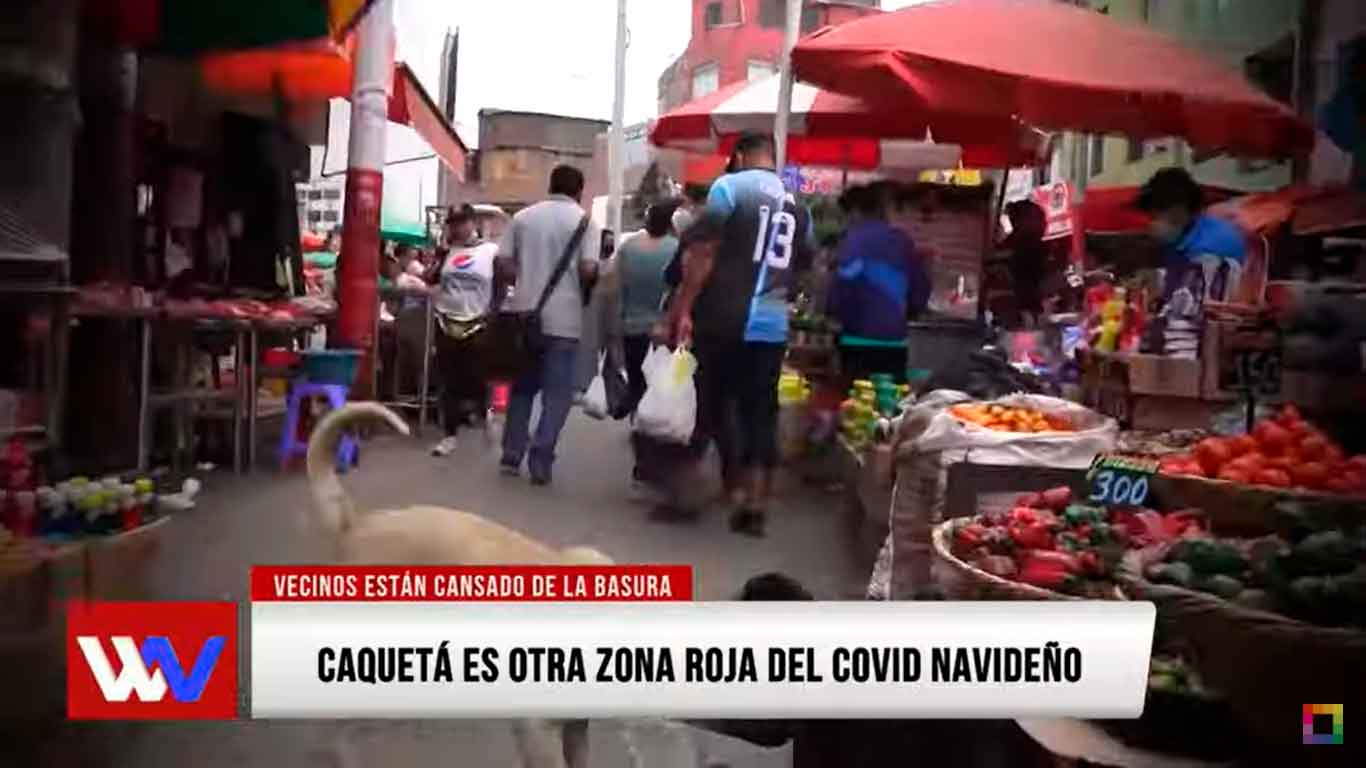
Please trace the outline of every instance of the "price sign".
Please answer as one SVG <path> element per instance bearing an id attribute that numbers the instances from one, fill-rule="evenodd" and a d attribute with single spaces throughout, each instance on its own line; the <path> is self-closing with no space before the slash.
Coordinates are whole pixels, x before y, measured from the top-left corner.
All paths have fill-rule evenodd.
<path id="1" fill-rule="evenodd" d="M 1220 385 L 1223 389 L 1241 392 L 1253 397 L 1268 397 L 1281 394 L 1282 359 L 1279 335 L 1273 330 L 1240 329 L 1226 334 L 1220 361 Z"/>
<path id="2" fill-rule="evenodd" d="M 1088 472 L 1089 492 L 1088 500 L 1092 503 L 1107 506 L 1142 506 L 1148 498 L 1152 476 L 1156 474 L 1158 462 L 1152 459 L 1119 455 L 1102 454 L 1097 457 Z"/>
<path id="3" fill-rule="evenodd" d="M 1238 350 L 1233 353 L 1233 379 L 1229 388 L 1268 397 L 1280 394 L 1282 365 L 1280 348 L 1274 349 L 1256 349 Z"/>

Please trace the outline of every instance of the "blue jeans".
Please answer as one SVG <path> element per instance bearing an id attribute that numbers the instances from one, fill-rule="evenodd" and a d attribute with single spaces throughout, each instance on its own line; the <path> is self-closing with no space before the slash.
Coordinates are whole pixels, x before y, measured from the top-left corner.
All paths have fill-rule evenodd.
<path id="1" fill-rule="evenodd" d="M 503 441 L 503 464 L 520 467 L 523 457 L 527 458 L 528 470 L 534 477 L 549 479 L 555 456 L 556 445 L 572 405 L 579 340 L 570 338 L 547 336 L 546 347 L 537 366 L 514 383 L 511 390 Z M 529 454 L 527 450 L 533 402 L 538 392 L 541 396 L 542 406 Z"/>

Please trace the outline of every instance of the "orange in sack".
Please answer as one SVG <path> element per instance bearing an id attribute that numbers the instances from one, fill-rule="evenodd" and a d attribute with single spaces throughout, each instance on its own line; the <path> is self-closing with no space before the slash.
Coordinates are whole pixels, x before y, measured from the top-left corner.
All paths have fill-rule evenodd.
<path id="1" fill-rule="evenodd" d="M 1004 406 L 997 404 L 968 403 L 952 406 L 948 412 L 961 421 L 995 430 L 1019 433 L 1039 433 L 1053 431 L 1075 431 L 1069 421 L 1064 418 L 1052 416 L 1030 408 Z"/>

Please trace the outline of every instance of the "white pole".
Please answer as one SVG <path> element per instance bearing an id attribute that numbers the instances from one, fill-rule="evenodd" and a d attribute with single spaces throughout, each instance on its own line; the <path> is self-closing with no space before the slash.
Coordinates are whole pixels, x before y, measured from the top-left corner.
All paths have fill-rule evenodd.
<path id="1" fill-rule="evenodd" d="M 774 133 L 777 169 L 781 173 L 786 163 L 786 153 L 793 87 L 793 78 L 791 64 L 791 53 L 797 42 L 799 36 L 802 7 L 802 0 L 786 0 L 785 31 L 780 70 L 780 87 L 779 102 L 775 116 Z"/>
<path id="2" fill-rule="evenodd" d="M 613 113 L 608 152 L 609 195 L 607 208 L 608 226 L 619 238 L 622 228 L 622 204 L 624 192 L 624 115 L 626 52 L 628 44 L 627 15 L 627 0 L 617 0 L 617 16 L 615 58 L 615 85 Z"/>

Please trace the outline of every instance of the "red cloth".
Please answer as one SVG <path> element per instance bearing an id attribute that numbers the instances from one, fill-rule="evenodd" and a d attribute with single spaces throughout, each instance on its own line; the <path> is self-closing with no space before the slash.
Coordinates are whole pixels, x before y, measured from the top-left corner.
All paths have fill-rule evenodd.
<path id="1" fill-rule="evenodd" d="M 1280 156 L 1313 148 L 1313 127 L 1222 63 L 1190 49 L 1147 26 L 1121 22 L 1093 11 L 1047 0 L 940 0 L 827 28 L 800 41 L 791 57 L 797 78 L 825 88 L 927 115 L 950 118 L 1014 117 L 1040 129 L 1122 134 L 1140 138 L 1178 136 L 1203 149 L 1261 156 Z"/>

